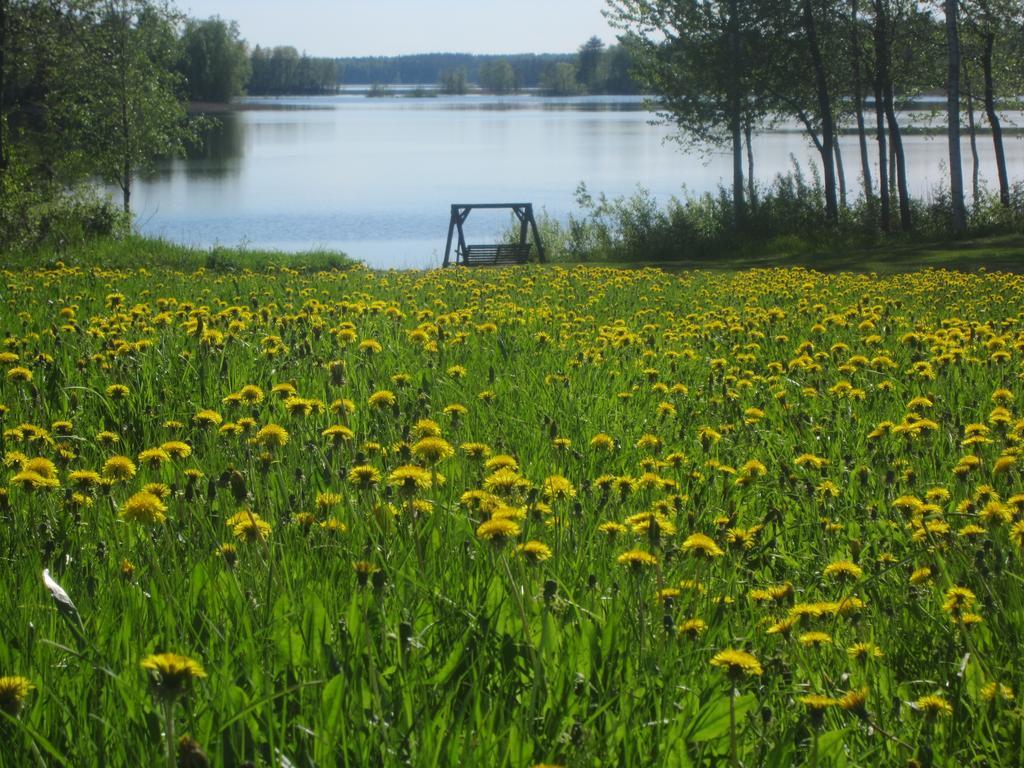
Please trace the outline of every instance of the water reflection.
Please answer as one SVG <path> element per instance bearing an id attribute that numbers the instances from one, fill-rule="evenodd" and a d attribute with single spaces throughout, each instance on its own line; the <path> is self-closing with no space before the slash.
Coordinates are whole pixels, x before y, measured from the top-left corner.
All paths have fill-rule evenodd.
<path id="1" fill-rule="evenodd" d="M 245 150 L 243 125 L 236 112 L 227 112 L 210 118 L 208 127 L 201 132 L 201 141 L 198 146 L 189 147 L 185 162 L 185 172 L 189 179 L 216 179 L 239 175 Z"/>

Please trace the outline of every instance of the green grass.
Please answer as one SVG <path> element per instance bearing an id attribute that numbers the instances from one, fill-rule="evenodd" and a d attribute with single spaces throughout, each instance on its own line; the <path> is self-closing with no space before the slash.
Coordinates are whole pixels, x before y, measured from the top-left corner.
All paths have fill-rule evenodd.
<path id="1" fill-rule="evenodd" d="M 1024 234 L 1005 234 L 996 236 L 972 237 L 960 240 L 914 240 L 910 238 L 895 238 L 891 241 L 870 245 L 837 242 L 825 246 L 801 241 L 768 243 L 745 249 L 740 253 L 725 253 L 705 258 L 611 264 L 622 268 L 652 266 L 671 270 L 688 269 L 704 269 L 716 271 L 731 271 L 755 268 L 786 267 L 800 266 L 824 272 L 873 272 L 889 274 L 928 268 L 968 271 L 983 269 L 1016 273 L 1024 271 Z"/>
<path id="2" fill-rule="evenodd" d="M 1024 483 L 1018 451 L 1024 444 L 1024 277 L 991 273 L 821 274 L 802 269 L 720 272 L 556 267 L 387 273 L 358 268 L 317 272 L 174 269 L 162 264 L 103 265 L 99 249 L 66 258 L 62 269 L 4 269 L 0 275 L 0 456 L 0 676 L 23 676 L 35 687 L 26 695 L 0 680 L 0 767 L 168 765 L 166 716 L 219 766 L 567 766 L 723 766 L 734 757 L 745 766 L 1020 765 L 1024 759 L 1020 697 L 1024 681 L 1016 638 L 1024 629 Z M 156 652 L 179 652 L 199 662 L 206 672 L 166 708 L 139 662 Z M 711 662 L 726 649 L 742 649 L 758 659 L 762 673 L 733 679 Z M 163 497 L 166 519 L 147 525 L 124 515 L 144 487 Z M 47 568 L 76 605 L 61 611 L 41 581 Z M 473 442 L 519 468 L 502 474 L 474 456 Z M 532 564 L 516 547 L 532 540 L 549 548 L 551 557 Z M 512 520 L 507 540 L 484 540 L 482 523 Z M 109 461 L 129 457 L 138 472 L 116 482 Z M 657 564 L 631 567 L 619 559 L 633 549 L 649 553 Z M 419 486 L 399 485 L 394 471 L 419 464 Z M 954 585 L 972 590 L 960 608 L 947 604 Z M 808 711 L 807 694 L 829 697 L 820 716 Z M 252 535 L 254 520 L 245 509 L 269 526 L 266 539 Z M 436 430 L 453 450 L 420 439 Z M 363 472 L 380 478 L 363 489 L 354 480 Z"/>
<path id="3" fill-rule="evenodd" d="M 305 273 L 349 268 L 356 262 L 342 253 L 318 250 L 296 253 L 217 247 L 207 249 L 179 245 L 162 239 L 134 235 L 122 238 L 102 238 L 94 240 L 83 246 L 68 250 L 44 249 L 28 253 L 9 253 L 4 256 L 4 265 L 16 268 L 44 266 L 60 263 L 70 266 L 91 267 L 95 266 L 116 269 L 145 267 L 184 270 L 204 269 L 217 273 L 248 270 L 263 271 L 286 268 Z"/>

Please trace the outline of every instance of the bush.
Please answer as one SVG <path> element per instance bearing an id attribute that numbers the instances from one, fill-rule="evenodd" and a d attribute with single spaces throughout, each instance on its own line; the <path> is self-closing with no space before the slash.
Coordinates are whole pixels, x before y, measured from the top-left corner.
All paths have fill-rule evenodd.
<path id="1" fill-rule="evenodd" d="M 13 164 L 0 180 L 0 248 L 10 251 L 52 250 L 59 253 L 97 238 L 126 235 L 130 230 L 130 217 L 111 201 L 87 187 L 70 190 L 50 188 L 31 183 L 27 172 Z"/>

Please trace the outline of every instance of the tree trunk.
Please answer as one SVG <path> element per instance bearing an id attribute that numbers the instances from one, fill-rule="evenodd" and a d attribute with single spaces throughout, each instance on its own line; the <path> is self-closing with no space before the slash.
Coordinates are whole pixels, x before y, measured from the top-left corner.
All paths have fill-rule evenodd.
<path id="1" fill-rule="evenodd" d="M 874 101 L 876 121 L 876 139 L 878 147 L 879 171 L 880 225 L 883 231 L 889 232 L 891 228 L 891 206 L 890 185 L 888 169 L 888 152 L 881 82 L 877 69 L 874 81 Z"/>
<path id="2" fill-rule="evenodd" d="M 7 12 L 8 0 L 0 0 L 0 174 L 1 176 L 8 166 L 7 115 L 4 97 L 6 88 L 6 69 L 5 54 L 7 47 Z"/>
<path id="3" fill-rule="evenodd" d="M 952 230 L 956 235 L 966 231 L 966 213 L 964 201 L 964 195 L 960 137 L 960 58 L 958 20 L 958 0 L 945 0 L 945 11 L 947 54 L 947 137 L 950 169 L 951 219 Z"/>
<path id="4" fill-rule="evenodd" d="M 841 209 L 847 209 L 847 190 L 845 172 L 843 165 L 842 155 L 839 141 L 837 137 L 834 143 L 835 164 L 839 193 L 839 205 Z"/>
<path id="5" fill-rule="evenodd" d="M 993 49 L 995 36 L 993 32 L 987 31 L 984 38 L 984 50 L 982 59 L 984 79 L 984 97 L 986 113 L 991 126 L 1000 192 L 1000 203 L 1007 208 L 1010 204 L 1009 186 L 1001 125 L 995 107 L 994 91 L 992 67 Z"/>
<path id="6" fill-rule="evenodd" d="M 739 79 L 741 68 L 739 45 L 739 17 L 738 0 L 729 0 L 729 40 L 731 69 L 729 103 L 729 118 L 732 143 L 733 169 L 733 204 L 736 227 L 742 228 L 745 218 L 743 171 L 743 142 L 741 112 L 741 99 Z"/>
<path id="7" fill-rule="evenodd" d="M 962 61 L 963 69 L 963 83 L 967 100 L 967 116 L 969 132 L 969 141 L 972 159 L 972 203 L 976 208 L 980 201 L 980 190 L 979 169 L 980 163 L 977 142 L 977 128 L 974 113 L 974 104 L 973 91 L 969 78 L 969 71 L 966 60 Z"/>
<path id="8" fill-rule="evenodd" d="M 891 199 L 892 179 L 895 175 L 898 193 L 900 214 L 900 222 L 902 230 L 909 230 L 911 225 L 909 198 L 907 188 L 905 157 L 898 123 L 895 112 L 890 62 L 891 51 L 889 45 L 884 0 L 874 0 L 875 22 L 874 31 L 877 69 L 876 92 L 880 96 L 888 125 L 890 146 L 891 161 L 889 173 L 890 189 L 889 195 Z"/>
<path id="9" fill-rule="evenodd" d="M 754 209 L 757 205 L 754 178 L 754 156 L 752 146 L 752 127 L 750 121 L 746 120 L 744 124 L 744 129 L 747 159 L 747 195 L 749 206 Z"/>
<path id="10" fill-rule="evenodd" d="M 812 9 L 811 0 L 803 0 L 803 17 L 802 21 L 807 38 L 814 72 L 817 95 L 819 116 L 822 128 L 822 147 L 821 151 L 826 201 L 826 216 L 831 223 L 838 222 L 838 208 L 836 196 L 836 180 L 834 160 L 834 150 L 835 136 L 832 110 L 825 69 L 817 35 L 817 30 Z"/>
<path id="11" fill-rule="evenodd" d="M 121 57 L 121 79 L 119 96 L 121 111 L 122 151 L 122 178 L 121 185 L 123 193 L 123 209 L 126 214 L 130 214 L 130 203 L 132 179 L 131 142 L 132 138 L 129 114 L 128 52 L 130 21 L 126 9 L 122 9 L 123 24 L 120 53 Z"/>
<path id="12" fill-rule="evenodd" d="M 851 18 L 853 61 L 854 110 L 856 119 L 865 201 L 870 203 L 873 198 L 873 187 L 864 116 L 864 88 L 861 71 L 861 45 L 859 35 L 858 13 L 859 9 L 859 0 L 852 0 L 851 9 Z"/>
<path id="13" fill-rule="evenodd" d="M 890 140 L 889 145 L 888 172 L 889 174 L 890 198 L 895 199 L 898 205 L 897 177 L 896 154 L 895 144 Z"/>
<path id="14" fill-rule="evenodd" d="M 891 81 L 886 84 L 884 96 L 886 108 L 886 113 L 889 129 L 889 137 L 895 161 L 897 190 L 899 199 L 900 219 L 901 230 L 909 231 L 912 225 L 908 187 L 906 163 L 901 134 L 895 110 Z"/>

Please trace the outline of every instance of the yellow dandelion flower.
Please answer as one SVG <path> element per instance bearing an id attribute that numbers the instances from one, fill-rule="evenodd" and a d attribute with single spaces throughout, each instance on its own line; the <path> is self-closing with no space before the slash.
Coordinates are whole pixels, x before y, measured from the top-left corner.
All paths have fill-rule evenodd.
<path id="1" fill-rule="evenodd" d="M 633 549 L 620 554 L 616 559 L 618 564 L 623 565 L 634 571 L 638 571 L 644 568 L 655 567 L 658 563 L 658 558 L 649 552 L 637 549 Z"/>
<path id="2" fill-rule="evenodd" d="M 159 468 L 163 464 L 170 461 L 170 456 L 167 452 L 160 448 L 152 448 L 142 451 L 138 456 L 139 464 L 143 464 L 153 469 Z"/>
<path id="3" fill-rule="evenodd" d="M 102 468 L 102 475 L 108 479 L 117 482 L 123 482 L 129 480 L 135 476 L 137 470 L 135 464 L 130 458 L 123 456 L 111 456 L 104 464 Z"/>
<path id="4" fill-rule="evenodd" d="M 815 648 L 832 644 L 832 637 L 825 632 L 815 631 L 800 634 L 798 640 L 802 646 Z"/>
<path id="5" fill-rule="evenodd" d="M 1011 702 L 1015 700 L 1015 695 L 1012 687 L 1001 682 L 993 681 L 986 684 L 980 689 L 979 694 L 980 698 L 984 701 L 989 702 L 1000 700 L 1006 702 Z"/>
<path id="6" fill-rule="evenodd" d="M 436 436 L 426 436 L 421 439 L 412 446 L 411 451 L 416 458 L 428 465 L 433 465 L 454 455 L 454 449 L 448 442 L 441 438 Z"/>
<path id="7" fill-rule="evenodd" d="M 419 491 L 429 490 L 432 485 L 432 476 L 430 471 L 418 466 L 406 465 L 397 468 L 389 474 L 388 483 L 406 495 L 412 495 Z"/>
<path id="8" fill-rule="evenodd" d="M 193 680 L 206 678 L 207 674 L 200 663 L 188 657 L 174 653 L 161 653 L 148 656 L 139 663 L 142 668 L 151 672 L 153 676 L 152 680 L 155 690 L 160 697 L 173 700 L 185 693 Z"/>
<path id="9" fill-rule="evenodd" d="M 493 518 L 479 525 L 476 532 L 477 537 L 483 540 L 495 543 L 502 543 L 506 540 L 517 536 L 521 533 L 521 529 L 519 525 L 511 519 L 503 518 Z"/>
<path id="10" fill-rule="evenodd" d="M 948 717 L 952 715 L 953 711 L 952 706 L 949 701 L 941 695 L 926 695 L 917 699 L 913 704 L 913 708 L 930 718 L 943 717 Z"/>
<path id="11" fill-rule="evenodd" d="M 0 711 L 12 717 L 16 717 L 25 703 L 30 693 L 35 687 L 29 679 L 18 675 L 8 676 L 0 676 Z"/>
<path id="12" fill-rule="evenodd" d="M 282 448 L 288 444 L 290 437 L 286 429 L 279 425 L 271 423 L 260 428 L 252 440 L 257 444 L 267 448 Z"/>
<path id="13" fill-rule="evenodd" d="M 694 533 L 687 537 L 681 546 L 683 552 L 696 556 L 710 559 L 724 555 L 724 551 L 709 537 L 704 534 L 698 533 Z"/>
<path id="14" fill-rule="evenodd" d="M 551 475 L 546 478 L 542 484 L 541 491 L 545 499 L 550 501 L 570 499 L 576 497 L 576 489 L 569 480 L 560 475 Z"/>
<path id="15" fill-rule="evenodd" d="M 397 399 L 393 392 L 386 390 L 381 390 L 373 393 L 368 399 L 368 405 L 373 408 L 382 410 L 386 408 L 391 408 L 397 403 Z"/>
<path id="16" fill-rule="evenodd" d="M 552 558 L 552 551 L 549 546 L 540 541 L 532 540 L 517 546 L 516 551 L 524 557 L 528 562 L 536 564 Z"/>
<path id="17" fill-rule="evenodd" d="M 193 422 L 200 427 L 204 427 L 219 426 L 222 422 L 222 418 L 220 414 L 215 411 L 208 409 L 201 409 L 193 417 Z"/>
<path id="18" fill-rule="evenodd" d="M 717 653 L 710 661 L 711 665 L 723 669 L 731 678 L 738 679 L 744 676 L 758 676 L 763 674 L 763 669 L 756 657 L 745 651 L 733 649 L 727 649 Z"/>
<path id="19" fill-rule="evenodd" d="M 509 469 L 515 472 L 519 472 L 519 465 L 516 459 L 510 455 L 500 454 L 492 457 L 485 462 L 484 467 L 488 472 L 496 472 L 502 469 Z"/>
<path id="20" fill-rule="evenodd" d="M 859 642 L 847 648 L 847 654 L 851 659 L 862 663 L 868 661 L 882 658 L 884 655 L 883 651 L 876 645 L 870 642 Z"/>
<path id="21" fill-rule="evenodd" d="M 235 537 L 240 540 L 252 543 L 258 541 L 264 541 L 270 536 L 272 529 L 270 524 L 250 512 L 232 526 L 232 532 Z"/>
<path id="22" fill-rule="evenodd" d="M 830 563 L 824 570 L 823 575 L 827 577 L 833 577 L 840 581 L 855 581 L 863 576 L 863 570 L 859 566 L 848 560 L 840 560 Z"/>
<path id="23" fill-rule="evenodd" d="M 136 522 L 148 525 L 164 523 L 166 519 L 166 507 L 158 496 L 147 491 L 139 491 L 122 504 L 118 512 L 119 518 L 129 522 Z"/>
<path id="24" fill-rule="evenodd" d="M 188 458 L 192 453 L 192 448 L 187 443 L 180 441 L 169 441 L 162 444 L 159 448 L 175 459 L 181 459 Z"/>
<path id="25" fill-rule="evenodd" d="M 684 620 L 676 626 L 676 632 L 678 636 L 683 637 L 695 638 L 704 633 L 708 627 L 707 623 L 703 619 L 697 618 L 690 618 Z"/>

